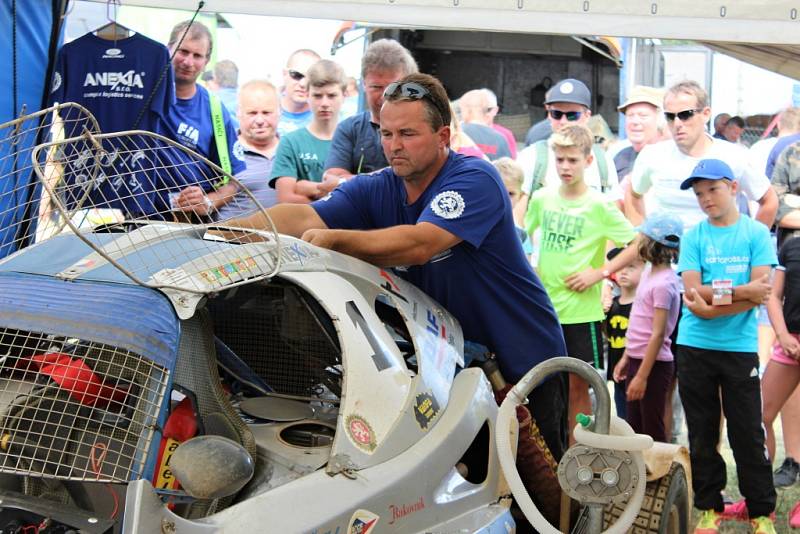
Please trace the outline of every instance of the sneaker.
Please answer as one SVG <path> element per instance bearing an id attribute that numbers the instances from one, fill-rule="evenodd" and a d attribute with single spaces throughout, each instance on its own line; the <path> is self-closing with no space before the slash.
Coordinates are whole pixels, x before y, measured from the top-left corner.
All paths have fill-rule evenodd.
<path id="1" fill-rule="evenodd" d="M 749 521 L 749 516 L 745 500 L 743 499 L 732 503 L 725 503 L 724 510 L 720 515 L 719 513 L 721 519 L 727 521 Z"/>
<path id="2" fill-rule="evenodd" d="M 703 510 L 700 517 L 693 534 L 715 534 L 719 532 L 719 525 L 722 519 L 720 514 L 713 510 Z"/>
<path id="3" fill-rule="evenodd" d="M 776 534 L 774 523 L 772 519 L 766 516 L 760 516 L 750 521 L 753 529 L 753 534 Z"/>
<path id="4" fill-rule="evenodd" d="M 790 457 L 786 457 L 782 464 L 774 473 L 774 483 L 775 487 L 787 487 L 793 485 L 797 480 L 800 475 L 800 464 Z"/>
<path id="5" fill-rule="evenodd" d="M 744 499 L 740 499 L 739 501 L 725 504 L 724 511 L 720 515 L 721 519 L 725 521 L 739 521 L 746 522 L 750 520 L 748 510 Z M 776 518 L 774 510 L 770 515 L 770 518 L 773 522 Z"/>
<path id="6" fill-rule="evenodd" d="M 800 502 L 795 504 L 795 505 L 789 513 L 788 518 L 789 526 L 792 528 L 800 529 Z"/>

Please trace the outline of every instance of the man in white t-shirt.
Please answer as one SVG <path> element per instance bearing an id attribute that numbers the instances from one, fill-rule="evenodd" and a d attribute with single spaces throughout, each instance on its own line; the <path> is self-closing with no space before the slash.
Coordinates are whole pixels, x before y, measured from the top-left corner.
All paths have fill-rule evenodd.
<path id="1" fill-rule="evenodd" d="M 574 122 L 585 126 L 591 116 L 591 93 L 585 84 L 575 79 L 566 79 L 558 82 L 546 93 L 545 106 L 553 132 L 557 132 L 565 124 Z M 540 187 L 557 186 L 561 183 L 556 170 L 551 147 L 538 145 L 549 141 L 540 141 L 527 147 L 519 152 L 517 160 L 524 172 L 524 178 L 520 199 L 514 207 L 514 218 L 517 225 L 522 227 L 531 193 Z M 601 150 L 593 149 L 594 160 L 586 170 L 584 178 L 586 183 L 590 188 L 606 193 L 608 199 L 614 201 L 622 201 L 623 197 L 613 160 Z M 540 169 L 544 171 L 542 176 L 536 176 Z M 541 157 L 547 158 L 546 162 L 539 161 Z"/>
<path id="2" fill-rule="evenodd" d="M 754 168 L 750 163 L 746 149 L 741 146 L 711 137 L 705 129 L 711 115 L 706 91 L 694 81 L 683 81 L 668 89 L 664 99 L 664 113 L 673 139 L 646 146 L 637 158 L 632 172 L 630 193 L 626 199 L 626 210 L 634 224 L 639 224 L 646 213 L 664 211 L 680 217 L 686 230 L 705 218 L 691 190 L 681 191 L 680 185 L 691 173 L 695 165 L 702 159 L 714 158 L 724 161 L 732 168 L 740 189 L 749 200 L 757 202 L 759 207 L 755 218 L 769 227 L 773 223 L 778 206 L 777 196 L 763 170 Z"/>

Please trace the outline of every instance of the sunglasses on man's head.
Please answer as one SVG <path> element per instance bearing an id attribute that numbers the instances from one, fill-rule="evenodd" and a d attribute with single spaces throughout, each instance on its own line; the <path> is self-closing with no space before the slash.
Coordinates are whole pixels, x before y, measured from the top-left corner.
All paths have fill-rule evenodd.
<path id="1" fill-rule="evenodd" d="M 398 92 L 403 97 L 412 99 L 413 100 L 418 100 L 430 95 L 429 91 L 426 88 L 419 84 L 414 82 L 407 82 L 403 83 L 399 82 L 393 82 L 387 86 L 383 94 L 384 98 L 397 96 Z"/>
<path id="2" fill-rule="evenodd" d="M 548 113 L 551 118 L 555 120 L 561 120 L 562 117 L 566 117 L 567 121 L 571 121 L 570 122 L 579 120 L 583 113 L 584 112 L 578 111 L 563 111 L 551 109 L 552 110 L 548 110 Z"/>
<path id="3" fill-rule="evenodd" d="M 428 89 L 421 85 L 415 82 L 393 82 L 386 87 L 383 94 L 384 98 L 390 98 L 398 96 L 398 94 L 402 97 L 414 100 L 420 100 L 427 97 L 429 102 L 433 105 L 445 126 L 449 125 L 444 121 L 444 114 L 440 108 L 438 103 L 434 100 Z"/>
<path id="4" fill-rule="evenodd" d="M 300 81 L 305 78 L 305 74 L 295 70 L 294 70 L 289 69 L 288 73 L 291 78 L 296 81 Z"/>
<path id="5" fill-rule="evenodd" d="M 664 112 L 664 116 L 668 122 L 673 122 L 677 116 L 683 123 L 691 118 L 697 113 L 702 111 L 702 109 L 688 109 L 676 113 L 670 112 Z"/>

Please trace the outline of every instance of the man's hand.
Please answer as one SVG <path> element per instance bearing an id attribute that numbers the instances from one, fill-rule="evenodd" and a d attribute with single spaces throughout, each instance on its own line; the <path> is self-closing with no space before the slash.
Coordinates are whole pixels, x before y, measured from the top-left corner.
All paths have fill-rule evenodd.
<path id="1" fill-rule="evenodd" d="M 571 274 L 565 278 L 565 283 L 570 290 L 578 292 L 582 292 L 586 290 L 603 279 L 602 271 L 596 269 L 590 268 L 580 272 Z"/>
<path id="2" fill-rule="evenodd" d="M 766 274 L 761 277 L 736 288 L 737 295 L 738 293 L 741 300 L 748 300 L 756 304 L 764 304 L 768 301 L 772 288 L 769 279 L 769 275 Z"/>
<path id="3" fill-rule="evenodd" d="M 189 186 L 180 191 L 174 202 L 175 207 L 181 211 L 192 212 L 201 216 L 206 216 L 212 211 L 213 205 L 209 202 L 208 198 L 202 188 L 198 186 Z"/>
<path id="4" fill-rule="evenodd" d="M 325 178 L 321 183 L 315 184 L 317 187 L 317 198 L 321 198 L 328 194 L 336 188 L 340 183 L 343 178 L 335 175 L 330 178 Z"/>
<path id="5" fill-rule="evenodd" d="M 800 343 L 795 337 L 788 333 L 778 336 L 778 341 L 785 354 L 790 357 L 796 360 L 800 361 Z"/>
<path id="6" fill-rule="evenodd" d="M 298 180 L 295 184 L 295 193 L 306 197 L 310 200 L 315 200 L 320 197 L 318 189 L 318 184 L 314 182 L 307 180 Z"/>
<path id="7" fill-rule="evenodd" d="M 632 379 L 628 381 L 626 393 L 626 397 L 628 401 L 632 401 L 641 400 L 643 397 L 647 387 L 647 379 L 642 377 L 637 374 Z"/>
<path id="8" fill-rule="evenodd" d="M 335 244 L 336 230 L 324 229 L 311 229 L 303 232 L 301 239 L 313 245 L 333 250 Z"/>
<path id="9" fill-rule="evenodd" d="M 711 318 L 711 313 L 712 308 L 702 297 L 695 288 L 691 288 L 684 293 L 683 300 L 684 303 L 691 312 L 695 315 L 702 318 Z"/>

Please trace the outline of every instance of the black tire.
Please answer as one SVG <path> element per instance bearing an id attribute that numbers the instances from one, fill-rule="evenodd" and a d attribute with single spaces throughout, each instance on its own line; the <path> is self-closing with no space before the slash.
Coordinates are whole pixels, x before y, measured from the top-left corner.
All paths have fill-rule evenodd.
<path id="1" fill-rule="evenodd" d="M 687 534 L 689 525 L 689 513 L 688 490 L 686 476 L 682 465 L 674 462 L 665 476 L 657 480 L 647 483 L 643 504 L 629 532 L 633 534 Z M 617 520 L 624 510 L 625 504 L 617 505 L 611 504 L 606 507 L 604 515 L 604 530 Z"/>

